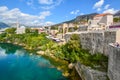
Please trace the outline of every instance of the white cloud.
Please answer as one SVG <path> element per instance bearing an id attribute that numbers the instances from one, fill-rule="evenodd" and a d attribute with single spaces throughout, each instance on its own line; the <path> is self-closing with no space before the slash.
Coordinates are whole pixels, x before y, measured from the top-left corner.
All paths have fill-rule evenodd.
<path id="1" fill-rule="evenodd" d="M 80 15 L 84 15 L 84 13 L 80 13 Z"/>
<path id="2" fill-rule="evenodd" d="M 39 18 L 41 19 L 45 19 L 46 17 L 51 15 L 50 11 L 43 11 L 45 12 L 41 12 Z"/>
<path id="3" fill-rule="evenodd" d="M 40 9 L 41 8 L 46 10 L 55 8 L 55 7 L 59 5 L 64 1 L 62 0 L 36 0 L 38 1 L 34 0 L 27 0 L 26 4 L 32 8 L 35 9 Z M 39 5 L 34 4 L 36 3 L 37 1 Z"/>
<path id="4" fill-rule="evenodd" d="M 96 9 L 94 8 L 98 8 L 102 7 L 103 3 L 104 5 L 104 0 L 100 0 L 94 4 L 93 8 Z"/>
<path id="5" fill-rule="evenodd" d="M 47 26 L 55 24 L 54 23 L 50 21 L 49 21 L 45 22 L 46 27 Z"/>
<path id="6" fill-rule="evenodd" d="M 33 4 L 33 0 L 30 0 L 26 2 L 28 6 L 29 5 L 32 6 Z"/>
<path id="7" fill-rule="evenodd" d="M 108 3 L 104 8 L 104 9 L 108 9 L 110 5 Z"/>
<path id="8" fill-rule="evenodd" d="M 79 13 L 79 10 L 74 10 L 76 11 L 71 11 L 70 14 L 74 14 L 75 15 Z"/>
<path id="9" fill-rule="evenodd" d="M 40 7 L 43 9 L 48 9 L 46 10 L 51 9 L 52 9 L 61 4 L 63 0 L 54 0 L 51 5 L 45 6 Z"/>
<path id="10" fill-rule="evenodd" d="M 39 0 L 39 3 L 42 4 L 53 4 L 53 0 Z"/>
<path id="11" fill-rule="evenodd" d="M 37 9 L 37 7 L 35 7 L 34 2 L 34 0 L 30 0 L 26 1 L 26 4 L 29 6 L 33 9 Z"/>
<path id="12" fill-rule="evenodd" d="M 104 13 L 109 13 L 113 14 L 117 12 L 119 10 L 116 10 L 113 8 L 109 9 L 106 10 L 102 12 Z"/>
<path id="13" fill-rule="evenodd" d="M 101 11 L 101 8 L 97 8 L 97 11 Z"/>
<path id="14" fill-rule="evenodd" d="M 0 13 L 8 10 L 9 9 L 5 6 L 1 6 L 3 7 L 0 7 Z"/>
<path id="15" fill-rule="evenodd" d="M 44 21 L 46 17 L 51 15 L 50 11 L 44 11 L 39 13 L 41 14 L 37 15 L 32 15 L 21 12 L 18 8 L 13 8 L 15 9 L 9 10 L 6 6 L 2 6 L 1 8 L 0 6 L 0 21 L 11 23 L 14 23 L 18 20 L 20 23 L 28 25 L 41 24 L 46 23 Z"/>

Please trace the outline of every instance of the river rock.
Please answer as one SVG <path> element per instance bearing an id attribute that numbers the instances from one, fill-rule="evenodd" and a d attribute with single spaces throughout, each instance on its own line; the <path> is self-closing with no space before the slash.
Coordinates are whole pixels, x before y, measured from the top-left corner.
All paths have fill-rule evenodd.
<path id="1" fill-rule="evenodd" d="M 74 66 L 73 62 L 72 64 L 71 62 L 68 66 L 69 69 L 72 69 Z"/>

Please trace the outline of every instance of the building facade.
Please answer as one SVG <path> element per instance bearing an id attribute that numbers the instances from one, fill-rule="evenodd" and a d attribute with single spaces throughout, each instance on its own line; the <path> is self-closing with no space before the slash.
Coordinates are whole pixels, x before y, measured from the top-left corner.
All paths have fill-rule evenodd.
<path id="1" fill-rule="evenodd" d="M 88 23 L 88 31 L 99 30 L 105 30 L 109 28 L 109 26 L 113 24 L 113 15 L 108 13 L 104 14 L 101 14 L 94 16 L 93 20 L 89 20 Z"/>
<path id="2" fill-rule="evenodd" d="M 17 27 L 16 32 L 16 34 L 21 34 L 25 33 L 25 28 L 26 30 L 25 26 L 19 26 L 21 27 Z"/>

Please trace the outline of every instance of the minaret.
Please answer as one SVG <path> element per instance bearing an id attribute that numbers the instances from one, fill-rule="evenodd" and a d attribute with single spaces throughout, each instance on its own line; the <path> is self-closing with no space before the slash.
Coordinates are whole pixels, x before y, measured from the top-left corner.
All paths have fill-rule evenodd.
<path id="1" fill-rule="evenodd" d="M 19 23 L 17 18 L 17 20 L 16 27 L 19 28 Z"/>
<path id="2" fill-rule="evenodd" d="M 19 23 L 17 18 L 16 27 L 16 34 L 20 33 L 19 32 Z"/>

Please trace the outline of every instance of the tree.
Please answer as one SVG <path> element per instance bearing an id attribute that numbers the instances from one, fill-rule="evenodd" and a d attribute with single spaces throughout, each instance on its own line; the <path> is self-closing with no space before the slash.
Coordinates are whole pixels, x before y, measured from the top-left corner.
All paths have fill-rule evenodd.
<path id="1" fill-rule="evenodd" d="M 58 26 L 51 26 L 51 30 L 58 30 Z"/>
<path id="2" fill-rule="evenodd" d="M 31 31 L 31 29 L 30 28 L 26 28 L 25 31 L 25 33 L 30 33 Z"/>
<path id="3" fill-rule="evenodd" d="M 35 35 L 38 35 L 38 30 L 37 28 L 34 32 Z"/>
<path id="4" fill-rule="evenodd" d="M 8 34 L 15 34 L 16 28 L 9 28 L 4 31 Z"/>
<path id="5" fill-rule="evenodd" d="M 76 25 L 74 28 L 75 32 L 78 28 Z"/>
<path id="6" fill-rule="evenodd" d="M 120 18 L 114 18 L 113 21 L 115 22 L 119 22 L 120 20 Z"/>
<path id="7" fill-rule="evenodd" d="M 68 42 L 69 43 L 67 43 L 62 47 L 63 51 L 64 54 L 67 59 L 71 62 L 75 62 L 75 61 L 80 59 L 78 58 L 79 54 L 80 50 L 81 52 L 81 47 L 79 35 L 75 34 L 73 34 Z"/>

